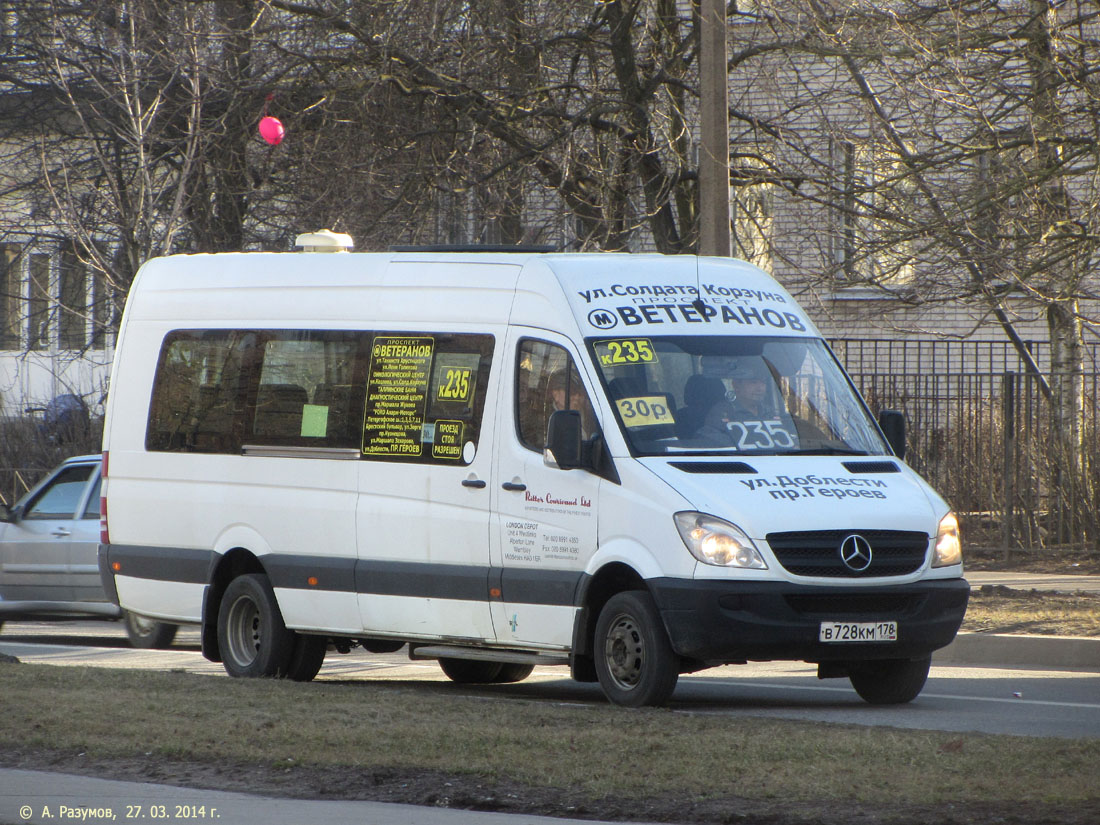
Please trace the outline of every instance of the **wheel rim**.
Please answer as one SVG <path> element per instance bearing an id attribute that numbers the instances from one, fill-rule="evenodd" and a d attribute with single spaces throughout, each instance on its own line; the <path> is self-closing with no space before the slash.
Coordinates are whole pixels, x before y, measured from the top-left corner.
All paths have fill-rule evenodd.
<path id="1" fill-rule="evenodd" d="M 260 612 L 256 604 L 250 598 L 243 596 L 234 601 L 227 618 L 227 638 L 230 656 L 242 667 L 249 667 L 256 659 L 262 643 L 262 628 Z"/>
<path id="2" fill-rule="evenodd" d="M 156 625 L 156 621 L 145 617 L 129 613 L 131 626 L 135 632 L 141 636 L 149 636 L 154 632 Z"/>
<path id="3" fill-rule="evenodd" d="M 605 642 L 605 659 L 608 671 L 614 683 L 624 690 L 633 690 L 637 685 L 641 678 L 645 663 L 645 648 L 640 626 L 633 616 L 621 614 L 615 617 L 608 630 Z"/>

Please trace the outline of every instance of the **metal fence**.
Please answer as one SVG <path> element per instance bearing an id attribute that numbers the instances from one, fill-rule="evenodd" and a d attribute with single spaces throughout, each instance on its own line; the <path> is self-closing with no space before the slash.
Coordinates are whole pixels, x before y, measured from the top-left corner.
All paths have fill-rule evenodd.
<path id="1" fill-rule="evenodd" d="M 1100 451 L 1097 447 L 1097 411 L 1100 407 L 1100 345 L 1092 345 L 1087 354 L 1085 429 L 1092 475 L 1084 480 L 1065 477 L 1051 437 L 1049 407 L 1035 378 L 1009 343 L 912 339 L 837 339 L 829 342 L 873 410 L 902 409 L 908 421 L 908 463 L 924 476 L 961 515 L 968 544 L 1004 548 L 1064 548 L 1096 550 L 1100 541 Z M 0 477 L 0 494 L 10 504 L 48 471 L 44 469 L 5 469 Z M 1029 344 L 1030 355 L 1045 373 L 1049 365 L 1049 345 L 1036 342 Z"/>
<path id="2" fill-rule="evenodd" d="M 1049 407 L 1036 376 L 1027 373 L 1025 364 L 1009 343 L 917 340 L 840 339 L 829 342 L 874 411 L 891 408 L 903 410 L 908 421 L 909 461 L 960 513 L 969 543 L 987 547 L 1095 549 L 1100 532 L 1100 516 L 1095 492 L 1100 486 L 1096 473 L 1100 466 L 1096 442 L 1100 352 L 1095 345 L 1088 351 L 1084 426 L 1092 474 L 1076 479 L 1066 473 L 1051 432 Z M 1030 355 L 1044 372 L 1049 365 L 1049 345 L 1036 342 L 1029 345 Z"/>

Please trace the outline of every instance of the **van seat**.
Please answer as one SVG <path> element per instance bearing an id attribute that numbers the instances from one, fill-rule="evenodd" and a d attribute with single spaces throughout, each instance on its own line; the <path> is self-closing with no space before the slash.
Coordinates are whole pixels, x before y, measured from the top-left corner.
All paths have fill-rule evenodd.
<path id="1" fill-rule="evenodd" d="M 702 425 L 711 407 L 726 398 L 726 387 L 720 378 L 695 374 L 687 379 L 684 389 L 684 406 L 680 411 L 678 422 L 678 433 L 681 438 L 693 437 Z"/>
<path id="2" fill-rule="evenodd" d="M 301 435 L 303 407 L 308 401 L 308 394 L 304 388 L 295 384 L 261 384 L 258 389 L 253 434 L 257 436 L 272 436 L 286 438 L 294 438 Z"/>
<path id="3" fill-rule="evenodd" d="M 346 432 L 351 419 L 352 398 L 354 389 L 352 384 L 346 383 L 321 383 L 316 386 L 311 404 L 328 407 L 328 436 L 349 437 L 354 434 Z"/>

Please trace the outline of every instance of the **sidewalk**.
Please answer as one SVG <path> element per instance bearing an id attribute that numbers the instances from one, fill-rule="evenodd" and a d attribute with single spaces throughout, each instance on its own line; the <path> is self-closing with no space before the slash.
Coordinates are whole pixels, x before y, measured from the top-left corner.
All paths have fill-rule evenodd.
<path id="1" fill-rule="evenodd" d="M 1100 593 L 1100 575 L 1047 574 L 1019 572 L 977 571 L 965 570 L 965 576 L 975 589 L 985 585 L 998 585 L 1021 590 L 1038 590 L 1065 593 L 1083 592 L 1092 593 Z"/>
<path id="2" fill-rule="evenodd" d="M 594 821 L 366 801 L 308 800 L 270 797 L 159 784 L 111 780 L 70 774 L 0 768 L 0 825 L 18 825 L 25 822 L 43 825 L 69 821 L 93 823 L 136 821 L 216 821 L 221 825 L 302 825 L 308 823 L 371 825 L 596 825 Z"/>
<path id="3" fill-rule="evenodd" d="M 933 661 L 937 664 L 1028 666 L 1093 670 L 1100 672 L 1100 638 L 978 633 L 960 633 L 952 644 L 934 654 Z M 975 590 L 987 585 L 1002 586 L 1024 591 L 1035 590 L 1063 593 L 1100 593 L 1100 575 L 1072 575 L 985 571 L 967 571 L 965 576 Z"/>

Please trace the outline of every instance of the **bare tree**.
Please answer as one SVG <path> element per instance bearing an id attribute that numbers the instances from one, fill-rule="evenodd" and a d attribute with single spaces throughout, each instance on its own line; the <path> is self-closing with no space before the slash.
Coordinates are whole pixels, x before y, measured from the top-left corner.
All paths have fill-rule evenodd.
<path id="1" fill-rule="evenodd" d="M 823 206 L 843 219 L 833 223 L 837 279 L 876 286 L 909 302 L 976 300 L 984 305 L 1043 383 L 1051 403 L 1051 425 L 1059 451 L 1053 489 L 1092 500 L 1084 439 L 1082 300 L 1091 297 L 1100 228 L 1100 143 L 1100 100 L 1096 66 L 1100 65 L 1100 23 L 1095 4 L 1077 0 L 1004 3 L 993 0 L 956 0 L 933 4 L 902 0 L 885 5 L 802 0 L 768 3 L 755 34 L 763 42 L 784 42 L 779 91 L 784 100 L 771 120 L 773 154 L 788 166 L 794 197 Z M 1031 305 L 1045 317 L 1053 357 L 1045 372 L 1035 363 L 1013 325 L 1012 308 Z"/>
<path id="2" fill-rule="evenodd" d="M 289 15 L 324 22 L 332 31 L 352 39 L 359 64 L 387 81 L 427 116 L 422 127 L 448 155 L 435 158 L 459 186 L 487 194 L 503 218 L 501 238 L 538 240 L 531 228 L 515 225 L 520 203 L 533 189 L 549 187 L 565 210 L 582 245 L 616 250 L 638 243 L 640 226 L 660 250 L 678 253 L 695 243 L 695 174 L 688 106 L 692 104 L 691 75 L 696 49 L 691 13 L 673 0 L 613 0 L 588 7 L 531 0 L 406 0 L 365 6 L 334 0 L 273 0 L 271 6 Z"/>

